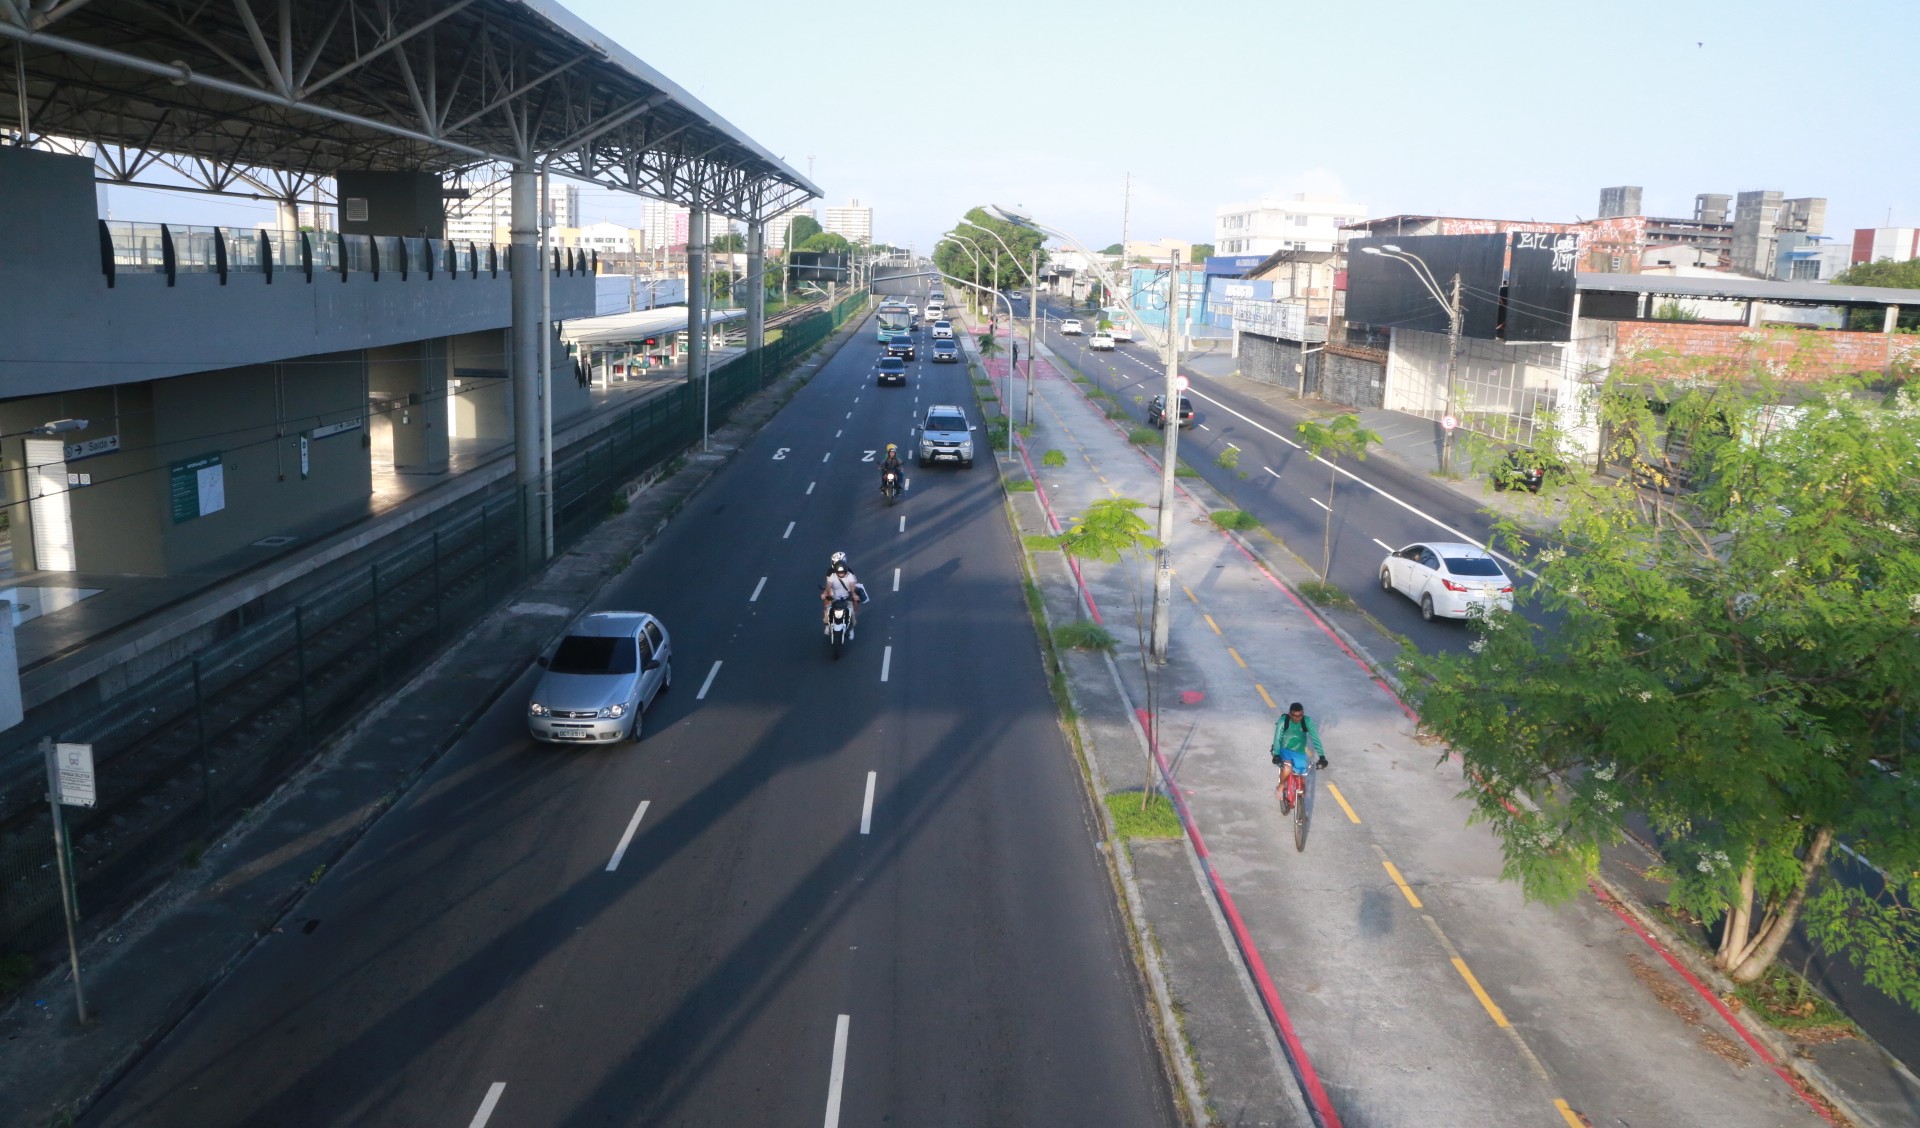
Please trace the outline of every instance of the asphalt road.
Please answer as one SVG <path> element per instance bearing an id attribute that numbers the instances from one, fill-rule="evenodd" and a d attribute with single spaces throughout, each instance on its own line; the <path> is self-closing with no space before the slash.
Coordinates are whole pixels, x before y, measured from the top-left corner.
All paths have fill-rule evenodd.
<path id="1" fill-rule="evenodd" d="M 1218 380 L 1183 367 L 1190 380 L 1197 425 L 1181 433 L 1182 459 L 1317 568 L 1319 564 L 1329 500 L 1333 511 L 1331 581 L 1382 623 L 1430 653 L 1464 649 L 1472 637 L 1459 621 L 1422 622 L 1416 605 L 1401 594 L 1382 590 L 1379 577 L 1385 554 L 1411 543 L 1445 541 L 1489 542 L 1492 521 L 1469 500 L 1380 459 L 1341 462 L 1353 476 L 1339 475 L 1330 492 L 1330 470 L 1292 442 L 1294 420 Z M 1057 320 L 1084 314 L 1042 301 L 1042 315 L 1052 319 L 1045 343 L 1116 397 L 1137 423 L 1145 424 L 1146 402 L 1164 389 L 1165 361 L 1149 346 L 1137 343 L 1098 353 L 1086 347 L 1087 337 L 1058 334 Z M 1229 443 L 1241 449 L 1237 477 L 1214 464 Z M 1528 581 L 1523 572 L 1509 563 L 1502 565 L 1522 590 Z M 1015 303 L 1023 333 L 1026 305 Z"/>
<path id="2" fill-rule="evenodd" d="M 537 747 L 523 733 L 530 672 L 320 882 L 285 933 L 271 936 L 85 1118 L 88 1125 L 796 1125 L 1173 1124 L 1174 1114 L 1080 780 L 1049 700 L 990 457 L 969 470 L 910 468 L 912 491 L 888 509 L 866 453 L 908 439 L 913 418 L 931 402 L 969 404 L 966 366 L 915 362 L 907 389 L 873 387 L 877 347 L 870 322 L 677 518 L 597 605 L 659 612 L 673 634 L 673 687 L 651 710 L 641 744 L 589 749 Z M 829 552 L 845 549 L 875 598 L 844 658 L 830 662 L 815 597 Z"/>

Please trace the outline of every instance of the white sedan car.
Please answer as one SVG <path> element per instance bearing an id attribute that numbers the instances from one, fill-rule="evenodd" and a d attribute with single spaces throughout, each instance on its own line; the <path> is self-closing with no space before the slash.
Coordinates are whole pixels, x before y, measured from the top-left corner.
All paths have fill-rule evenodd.
<path id="1" fill-rule="evenodd" d="M 1514 584 L 1488 552 L 1473 545 L 1453 542 L 1414 543 L 1388 555 L 1381 566 L 1380 579 L 1383 590 L 1400 592 L 1419 605 L 1422 619 L 1430 621 L 1438 617 L 1465 619 L 1493 608 L 1510 611 L 1514 605 Z"/>
<path id="2" fill-rule="evenodd" d="M 1080 335 L 1085 331 L 1082 322 L 1076 319 L 1065 319 L 1060 324 L 1059 331 L 1064 335 Z"/>
<path id="3" fill-rule="evenodd" d="M 1097 351 L 1112 351 L 1115 347 L 1115 338 L 1104 330 L 1093 334 L 1088 340 L 1088 347 Z"/>

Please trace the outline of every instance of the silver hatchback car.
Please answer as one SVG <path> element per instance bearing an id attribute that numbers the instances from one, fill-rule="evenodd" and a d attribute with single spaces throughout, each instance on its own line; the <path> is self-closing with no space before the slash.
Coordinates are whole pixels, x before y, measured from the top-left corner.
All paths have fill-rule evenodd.
<path id="1" fill-rule="evenodd" d="M 643 710 L 671 684 L 671 641 L 657 617 L 647 613 L 611 611 L 588 615 L 563 637 L 551 653 L 536 660 L 544 670 L 528 706 L 528 730 L 533 738 L 550 743 L 607 742 L 641 738 Z"/>

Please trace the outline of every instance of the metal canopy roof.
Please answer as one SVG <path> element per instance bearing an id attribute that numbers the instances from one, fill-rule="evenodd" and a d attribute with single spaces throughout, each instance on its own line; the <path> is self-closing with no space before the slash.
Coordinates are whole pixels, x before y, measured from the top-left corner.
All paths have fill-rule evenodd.
<path id="1" fill-rule="evenodd" d="M 1722 277 L 1677 276 L 1580 272 L 1576 276 L 1576 287 L 1581 292 L 1619 292 L 1663 296 L 1762 301 L 1776 304 L 1822 306 L 1847 305 L 1897 305 L 1920 308 L 1920 290 L 1885 287 L 1838 285 L 1818 282 L 1757 279 L 1734 275 Z"/>
<path id="2" fill-rule="evenodd" d="M 670 306 L 661 308 L 569 320 L 561 326 L 561 336 L 569 343 L 592 345 L 628 343 L 655 336 L 686 331 L 689 326 L 689 309 L 684 306 Z M 710 326 L 736 320 L 745 316 L 744 310 L 710 310 L 705 322 Z"/>
<path id="3" fill-rule="evenodd" d="M 227 182 L 271 183 L 273 193 L 291 197 L 314 178 L 346 169 L 450 171 L 484 162 L 541 164 L 570 176 L 743 219 L 766 218 L 821 193 L 818 187 L 652 68 L 552 0 L 0 0 L 0 38 L 25 47 L 27 128 L 34 133 L 91 142 L 110 178 L 129 182 L 155 163 L 191 162 L 211 187 Z M 0 126 L 22 128 L 20 101 L 10 92 L 0 96 Z"/>

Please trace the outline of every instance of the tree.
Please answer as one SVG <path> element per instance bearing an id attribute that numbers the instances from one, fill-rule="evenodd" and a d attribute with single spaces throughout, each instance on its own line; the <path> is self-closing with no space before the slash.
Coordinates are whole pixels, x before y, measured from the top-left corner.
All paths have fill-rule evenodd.
<path id="1" fill-rule="evenodd" d="M 1672 903 L 1721 927 L 1715 962 L 1738 982 L 1760 978 L 1801 916 L 1814 940 L 1853 959 L 1876 988 L 1920 1008 L 1920 917 L 1912 906 L 1920 860 L 1920 786 L 1914 779 L 1920 682 L 1920 402 L 1903 390 L 1884 403 L 1843 382 L 1818 385 L 1798 411 L 1779 411 L 1774 393 L 1736 391 L 1726 381 L 1654 401 L 1640 388 L 1601 399 L 1611 442 L 1630 452 L 1662 447 L 1672 427 L 1692 432 L 1680 467 L 1691 490 L 1642 488 L 1633 478 L 1580 477 L 1563 493 L 1555 545 L 1530 555 L 1539 576 L 1527 596 L 1553 619 L 1551 631 L 1498 611 L 1480 622 L 1469 653 L 1403 658 L 1424 723 L 1458 753 L 1474 785 L 1466 794 L 1501 840 L 1507 878 L 1519 880 L 1530 899 L 1563 899 L 1580 892 L 1631 812 L 1644 812 L 1662 840 Z M 1877 896 L 1822 877 L 1833 846 L 1845 842 L 1890 876 Z M 1498 534 L 1509 549 L 1525 551 L 1519 530 L 1509 524 Z"/>
<path id="2" fill-rule="evenodd" d="M 810 215 L 796 216 L 789 224 L 786 243 L 789 248 L 799 249 L 800 245 L 815 235 L 821 234 L 823 230 L 819 222 Z"/>
<path id="3" fill-rule="evenodd" d="M 1207 259 L 1215 255 L 1215 245 L 1211 243 L 1191 244 L 1188 262 L 1204 264 Z"/>
<path id="4" fill-rule="evenodd" d="M 936 268 L 946 274 L 968 280 L 981 288 L 991 288 L 997 281 L 1002 290 L 1033 286 L 1032 271 L 1034 253 L 1040 252 L 1046 237 L 1036 230 L 999 219 L 985 208 L 977 207 L 968 211 L 955 229 L 969 244 L 947 239 L 937 245 L 933 255 Z"/>
<path id="5" fill-rule="evenodd" d="M 1151 533 L 1152 525 L 1137 512 L 1148 503 L 1123 496 L 1094 501 L 1058 540 L 1062 553 L 1079 559 L 1121 564 L 1128 580 L 1136 626 L 1137 650 L 1147 690 L 1147 711 L 1152 725 L 1142 798 L 1142 811 L 1146 810 L 1154 789 L 1153 752 L 1159 748 L 1155 666 L 1150 656 L 1150 635 L 1138 567 L 1150 553 L 1158 549 L 1161 542 Z"/>
<path id="6" fill-rule="evenodd" d="M 739 232 L 727 232 L 714 237 L 710 242 L 710 249 L 717 253 L 730 253 L 743 252 L 747 251 L 745 235 Z"/>
<path id="7" fill-rule="evenodd" d="M 1365 460 L 1367 447 L 1382 440 L 1377 433 L 1361 426 L 1357 414 L 1342 414 L 1325 424 L 1311 420 L 1300 423 L 1296 429 L 1309 453 L 1328 462 L 1330 475 L 1323 534 L 1323 563 L 1320 572 L 1322 584 L 1330 582 L 1331 531 L 1338 473 L 1337 462 L 1343 456 L 1349 454 L 1361 460 Z"/>
<path id="8" fill-rule="evenodd" d="M 1122 243 L 1116 242 L 1103 249 L 1100 253 L 1107 255 L 1121 255 L 1123 251 Z"/>
<path id="9" fill-rule="evenodd" d="M 796 249 L 805 252 L 816 252 L 845 254 L 851 250 L 851 245 L 845 237 L 836 233 L 819 232 L 812 235 L 798 245 Z"/>
<path id="10" fill-rule="evenodd" d="M 1920 260 L 1897 262 L 1887 259 L 1853 265 L 1833 277 L 1833 284 L 1903 288 L 1920 288 Z M 1881 314 L 1876 310 L 1855 310 L 1847 327 L 1867 331 L 1879 331 L 1882 327 Z M 1920 329 L 1920 310 L 1903 307 L 1898 319 L 1898 327 L 1905 330 Z"/>

